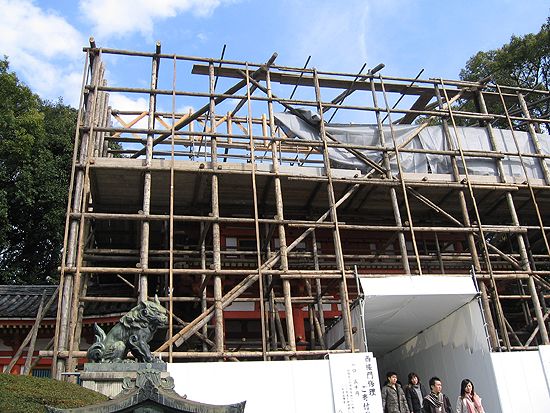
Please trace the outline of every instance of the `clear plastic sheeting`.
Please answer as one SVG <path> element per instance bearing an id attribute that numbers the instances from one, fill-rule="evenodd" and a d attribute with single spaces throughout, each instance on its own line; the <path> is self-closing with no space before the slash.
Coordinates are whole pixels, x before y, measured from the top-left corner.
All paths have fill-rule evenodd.
<path id="1" fill-rule="evenodd" d="M 460 148 L 466 152 L 477 152 L 475 156 L 465 156 L 468 174 L 498 177 L 496 156 L 482 156 L 490 153 L 507 152 L 517 154 L 518 150 L 523 156 L 524 170 L 519 155 L 502 155 L 504 174 L 522 179 L 529 178 L 544 179 L 540 159 L 529 155 L 538 155 L 532 139 L 528 132 L 506 130 L 493 128 L 494 146 L 491 142 L 487 127 L 463 127 L 449 128 L 450 136 L 446 136 L 442 125 L 424 127 L 420 125 L 400 125 L 384 126 L 382 130 L 385 143 L 383 147 L 378 127 L 374 125 L 350 124 L 326 124 L 325 129 L 331 141 L 367 147 L 354 150 L 375 163 L 381 164 L 383 152 L 380 148 L 394 148 L 395 144 L 400 149 L 419 149 L 429 151 L 447 151 Z M 274 115 L 276 123 L 289 138 L 296 138 L 308 141 L 320 141 L 319 115 L 307 110 L 300 110 L 300 116 L 288 113 L 278 113 Z M 401 167 L 404 173 L 419 173 L 452 174 L 451 156 L 439 153 L 423 153 L 400 152 Z M 355 169 L 365 172 L 372 170 L 370 166 L 349 148 L 329 147 L 329 157 L 333 167 L 345 169 Z M 535 134 L 544 155 L 550 155 L 550 135 Z M 392 172 L 397 175 L 398 168 L 394 152 L 389 152 Z M 464 174 L 465 168 L 461 158 L 456 156 L 459 173 Z"/>

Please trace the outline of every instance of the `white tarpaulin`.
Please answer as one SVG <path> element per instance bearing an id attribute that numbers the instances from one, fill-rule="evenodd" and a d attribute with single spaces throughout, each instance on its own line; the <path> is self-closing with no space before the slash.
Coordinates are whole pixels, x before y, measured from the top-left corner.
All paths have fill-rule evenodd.
<path id="1" fill-rule="evenodd" d="M 546 413 L 550 411 L 550 393 L 545 380 L 545 367 L 542 358 L 547 346 L 541 346 L 538 351 L 508 352 L 494 353 L 490 354 L 492 362 L 502 413 L 528 412 L 533 413 Z"/>
<path id="2" fill-rule="evenodd" d="M 213 362 L 169 363 L 168 370 L 175 383 L 175 391 L 191 400 L 212 404 L 229 404 L 246 401 L 245 413 L 300 413 L 305 412 L 334 413 L 330 368 L 328 359 L 312 360 L 272 361 Z"/>
<path id="3" fill-rule="evenodd" d="M 378 356 L 386 353 L 403 344 L 410 339 L 447 316 L 473 299 L 478 294 L 471 277 L 431 276 L 400 276 L 383 278 L 364 278 L 360 280 L 365 297 L 364 314 L 368 347 L 368 351 L 372 351 Z"/>
<path id="4" fill-rule="evenodd" d="M 496 147 L 492 147 L 487 129 L 482 127 L 457 127 L 457 133 L 451 127 L 449 140 L 445 135 L 442 125 L 421 128 L 417 125 L 393 125 L 391 130 L 389 126 L 383 126 L 383 134 L 386 148 L 394 148 L 394 140 L 398 147 L 404 143 L 403 149 L 420 149 L 437 151 L 450 150 L 449 143 L 450 138 L 455 150 L 460 146 L 464 151 L 518 152 L 518 145 L 521 154 L 537 154 L 531 138 L 527 132 L 505 130 L 493 128 Z M 318 116 L 310 111 L 300 110 L 303 119 L 291 113 L 275 113 L 275 122 L 289 137 L 312 141 L 320 140 Z M 326 124 L 325 128 L 330 137 L 341 143 L 382 148 L 379 131 L 376 125 L 364 125 Z M 452 173 L 450 156 L 438 154 L 400 152 L 401 167 L 405 173 L 425 173 L 448 174 Z M 371 170 L 368 165 L 348 149 L 343 148 L 329 147 L 329 156 L 334 167 L 346 169 Z M 498 172 L 495 158 L 487 157 L 465 157 L 468 173 L 475 175 L 497 176 Z M 506 175 L 523 178 L 525 174 L 519 156 L 504 155 L 502 161 Z M 528 156 L 523 156 L 528 178 L 544 179 L 539 159 Z M 381 164 L 383 151 L 373 148 L 356 150 L 374 162 Z M 550 155 L 550 135 L 536 134 L 543 154 Z M 396 174 L 398 170 L 395 157 L 391 156 L 392 171 Z M 464 166 L 461 159 L 457 157 L 459 173 L 464 173 Z"/>

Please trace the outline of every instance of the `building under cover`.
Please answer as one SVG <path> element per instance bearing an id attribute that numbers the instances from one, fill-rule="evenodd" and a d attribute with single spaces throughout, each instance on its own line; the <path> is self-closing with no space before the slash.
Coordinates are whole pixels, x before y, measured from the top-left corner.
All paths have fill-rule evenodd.
<path id="1" fill-rule="evenodd" d="M 426 383 L 431 375 L 443 377 L 448 395 L 457 396 L 460 379 L 471 376 L 491 411 L 505 411 L 509 404 L 500 372 L 504 363 L 537 372 L 546 387 L 544 346 L 549 344 L 550 243 L 549 91 L 498 86 L 489 79 L 477 82 L 387 77 L 382 65 L 355 74 L 279 66 L 276 53 L 259 64 L 164 53 L 159 43 L 152 53 L 99 48 L 93 41 L 87 48 L 69 198 L 54 351 L 55 376 L 77 369 L 91 338 L 82 327 L 83 309 L 92 303 L 132 303 L 157 295 L 170 313 L 168 329 L 158 336 L 153 349 L 177 371 L 206 372 L 211 396 L 213 386 L 231 388 L 232 377 L 244 384 L 251 366 L 262 366 L 256 382 L 245 385 L 261 393 L 259 382 L 280 396 L 286 377 L 282 370 L 304 365 L 304 373 L 292 376 L 299 393 L 315 400 L 325 373 L 310 367 L 336 356 L 366 351 L 378 360 L 380 369 L 398 370 L 402 382 L 410 370 L 418 371 Z M 115 71 L 123 59 L 133 66 L 125 84 L 109 85 L 104 73 Z M 254 401 L 248 395 L 236 395 L 236 402 L 248 398 L 247 409 L 254 411 Z M 548 401 L 548 387 L 539 400 Z M 191 389 L 194 381 L 181 379 Z"/>

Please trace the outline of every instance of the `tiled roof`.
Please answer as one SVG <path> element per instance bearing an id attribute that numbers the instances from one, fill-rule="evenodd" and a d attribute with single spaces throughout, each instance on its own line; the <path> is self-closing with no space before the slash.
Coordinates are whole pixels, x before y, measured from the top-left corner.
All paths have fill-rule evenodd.
<path id="1" fill-rule="evenodd" d="M 0 285 L 0 319 L 33 319 L 36 317 L 43 291 L 46 291 L 45 304 L 51 296 L 56 292 L 57 285 Z M 84 316 L 91 316 L 111 314 L 119 314 L 127 312 L 134 305 L 131 303 L 86 302 L 85 307 Z M 57 309 L 57 296 L 48 311 L 46 318 L 55 318 Z M 89 289 L 89 295 L 111 295 L 109 293 L 112 288 L 102 286 L 100 291 L 95 292 Z"/>
<path id="2" fill-rule="evenodd" d="M 57 286 L 53 285 L 0 285 L 0 318 L 35 318 L 37 313 L 43 292 L 46 291 L 45 304 L 51 296 L 56 290 Z M 47 313 L 46 318 L 55 318 L 57 307 L 57 297 Z"/>

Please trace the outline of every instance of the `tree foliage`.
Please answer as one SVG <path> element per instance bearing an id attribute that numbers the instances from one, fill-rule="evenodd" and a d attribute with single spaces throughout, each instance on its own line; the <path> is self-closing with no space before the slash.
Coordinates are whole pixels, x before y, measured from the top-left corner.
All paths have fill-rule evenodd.
<path id="1" fill-rule="evenodd" d="M 72 142 L 76 120 L 76 110 L 63 104 L 61 100 L 55 103 L 43 101 L 18 79 L 15 73 L 10 72 L 8 60 L 0 60 L 0 283 L 43 283 L 47 276 L 56 277 L 62 247 L 64 220 L 72 154 Z"/>
<path id="2" fill-rule="evenodd" d="M 481 51 L 470 58 L 460 73 L 461 80 L 477 81 L 489 76 L 498 84 L 533 89 L 549 90 L 550 84 L 550 16 L 538 33 L 521 36 L 512 36 L 510 42 L 497 49 L 485 52 Z"/>
<path id="3" fill-rule="evenodd" d="M 550 90 L 550 16 L 538 32 L 521 36 L 512 36 L 510 42 L 495 50 L 481 51 L 470 58 L 460 73 L 460 79 L 470 81 L 477 81 L 489 77 L 497 84 L 523 88 L 531 90 Z M 550 108 L 550 99 L 541 99 L 541 95 L 526 93 L 525 97 L 533 116 L 540 118 L 548 115 Z M 503 114 L 505 110 L 498 104 L 489 104 L 489 112 Z M 518 108 L 507 108 L 511 111 Z M 499 126 L 507 127 L 505 123 Z"/>

